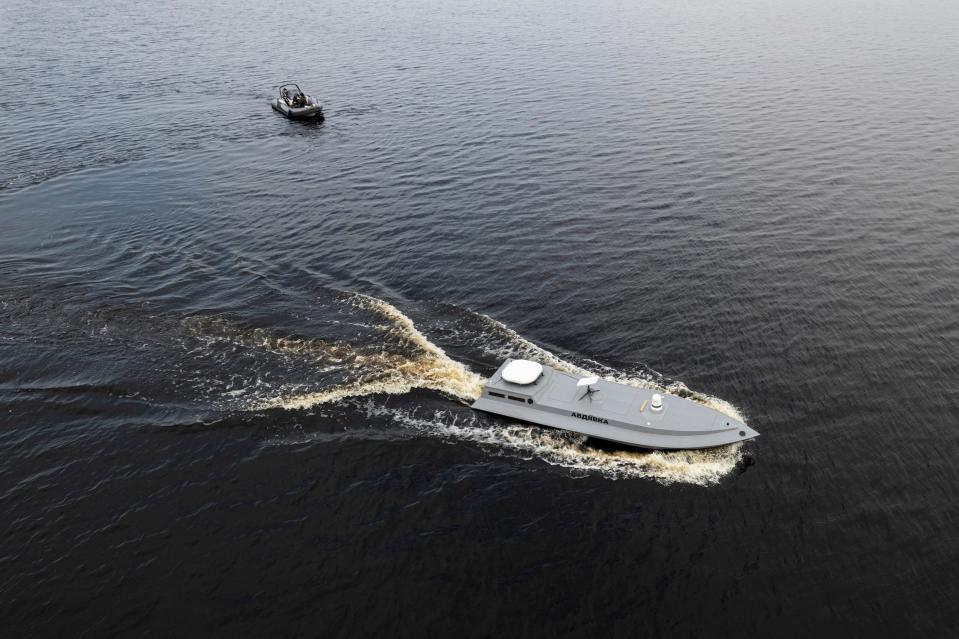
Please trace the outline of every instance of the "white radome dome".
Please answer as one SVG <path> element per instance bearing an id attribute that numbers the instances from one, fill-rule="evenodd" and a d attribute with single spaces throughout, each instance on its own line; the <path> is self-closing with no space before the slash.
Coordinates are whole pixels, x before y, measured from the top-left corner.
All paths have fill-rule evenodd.
<path id="1" fill-rule="evenodd" d="M 525 360 L 513 360 L 502 370 L 502 377 L 504 381 L 511 383 L 522 385 L 527 385 L 533 383 L 542 375 L 543 369 L 542 365 L 536 362 Z"/>

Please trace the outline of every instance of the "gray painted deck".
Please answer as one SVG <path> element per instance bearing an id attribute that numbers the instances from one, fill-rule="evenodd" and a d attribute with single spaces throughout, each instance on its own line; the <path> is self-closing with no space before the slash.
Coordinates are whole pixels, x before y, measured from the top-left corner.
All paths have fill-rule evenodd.
<path id="1" fill-rule="evenodd" d="M 602 380 L 592 386 L 597 392 L 587 395 L 585 388 L 576 385 L 580 378 L 545 366 L 542 375 L 535 383 L 527 385 L 512 384 L 503 380 L 501 372 L 511 359 L 503 363 L 484 388 L 481 396 L 471 406 L 476 409 L 537 424 L 561 429 L 632 446 L 653 449 L 694 449 L 714 447 L 752 439 L 760 434 L 737 420 L 697 402 L 662 392 L 663 406 L 662 411 L 652 411 L 650 401 L 655 391 Z"/>

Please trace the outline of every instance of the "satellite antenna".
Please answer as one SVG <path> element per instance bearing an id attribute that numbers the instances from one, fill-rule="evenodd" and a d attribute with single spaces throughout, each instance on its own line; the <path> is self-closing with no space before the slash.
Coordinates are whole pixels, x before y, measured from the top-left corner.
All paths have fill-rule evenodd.
<path id="1" fill-rule="evenodd" d="M 596 376 L 579 379 L 576 387 L 582 387 L 586 385 L 587 389 L 585 393 L 580 399 L 580 400 L 587 397 L 591 400 L 594 393 L 598 392 L 598 389 L 592 388 L 592 385 L 597 383 L 600 379 Z"/>

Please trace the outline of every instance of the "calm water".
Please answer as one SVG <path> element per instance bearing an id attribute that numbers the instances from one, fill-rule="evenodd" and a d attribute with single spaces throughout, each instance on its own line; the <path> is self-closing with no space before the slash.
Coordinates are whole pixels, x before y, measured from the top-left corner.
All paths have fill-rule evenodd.
<path id="1" fill-rule="evenodd" d="M 952 1 L 699 0 L 346 3 L 1 1 L 0 12 L 0 621 L 4 636 L 669 636 L 950 635 L 959 625 L 959 7 Z M 744 417 L 763 437 L 742 446 L 700 452 L 641 453 L 471 412 L 467 404 L 506 354 L 669 389 Z M 324 100 L 328 118 L 322 125 L 291 123 L 268 109 L 273 85 L 292 78 Z"/>

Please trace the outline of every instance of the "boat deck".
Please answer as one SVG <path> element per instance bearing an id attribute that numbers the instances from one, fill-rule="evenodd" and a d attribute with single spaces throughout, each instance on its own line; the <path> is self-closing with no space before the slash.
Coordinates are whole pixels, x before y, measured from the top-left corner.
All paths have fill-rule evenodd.
<path id="1" fill-rule="evenodd" d="M 542 375 L 534 383 L 525 385 L 509 383 L 502 378 L 502 371 L 511 360 L 507 360 L 490 379 L 479 398 L 472 404 L 473 408 L 508 417 L 638 447 L 654 449 L 692 449 L 713 447 L 752 439 L 760 434 L 739 421 L 695 401 L 660 392 L 663 407 L 656 411 L 651 407 L 654 391 L 602 380 L 590 386 L 596 392 L 588 393 L 587 388 L 576 385 L 581 378 L 544 366 Z"/>

